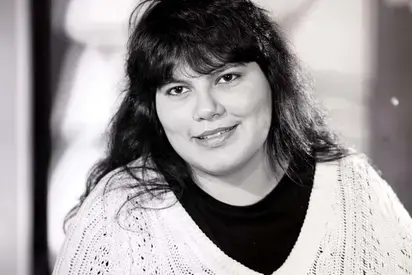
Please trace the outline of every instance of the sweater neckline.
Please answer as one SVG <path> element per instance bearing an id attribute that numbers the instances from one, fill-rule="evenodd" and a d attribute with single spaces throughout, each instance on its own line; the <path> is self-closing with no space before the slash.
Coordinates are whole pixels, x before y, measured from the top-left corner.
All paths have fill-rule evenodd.
<path id="1" fill-rule="evenodd" d="M 306 188 L 311 191 L 313 184 L 315 169 L 315 159 L 311 157 L 310 160 L 306 160 L 300 159 L 296 156 L 294 156 L 288 165 L 287 170 L 277 184 L 259 201 L 253 204 L 245 206 L 236 206 L 225 203 L 218 200 L 207 193 L 194 183 L 187 186 L 189 194 L 188 196 L 195 196 L 207 206 L 209 210 L 219 214 L 223 213 L 228 216 L 235 217 L 249 218 L 259 216 L 272 209 L 271 205 L 273 200 L 276 200 L 277 198 L 288 185 L 292 184 L 297 185 L 301 188 Z M 308 183 L 301 180 L 304 178 L 309 178 Z"/>
<path id="2" fill-rule="evenodd" d="M 325 234 L 327 225 L 328 218 L 332 215 L 332 206 L 334 199 L 334 190 L 337 185 L 339 174 L 339 161 L 330 161 L 332 162 L 317 163 L 315 173 L 313 186 L 306 215 L 300 232 L 297 240 L 289 255 L 280 268 L 275 271 L 272 275 L 294 274 L 305 274 L 316 260 L 322 238 Z M 174 205 L 164 212 L 165 217 L 172 226 L 179 240 L 188 243 L 193 244 L 193 252 L 208 266 L 218 266 L 220 272 L 225 271 L 225 274 L 239 274 L 264 275 L 249 268 L 227 255 L 206 236 L 189 215 L 173 193 L 171 191 L 169 194 L 171 200 L 175 201 Z"/>

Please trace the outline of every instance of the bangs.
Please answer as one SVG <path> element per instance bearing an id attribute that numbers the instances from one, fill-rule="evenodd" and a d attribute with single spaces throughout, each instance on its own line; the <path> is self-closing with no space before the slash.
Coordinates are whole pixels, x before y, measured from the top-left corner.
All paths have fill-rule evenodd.
<path id="1" fill-rule="evenodd" d="M 197 11 L 190 10 L 193 14 L 188 15 L 188 11 L 184 9 L 162 11 L 166 8 L 157 3 L 142 19 L 139 23 L 136 30 L 138 33 L 136 39 L 138 46 L 133 48 L 139 52 L 136 56 L 140 57 L 134 60 L 140 70 L 144 80 L 152 89 L 156 89 L 172 80 L 175 71 L 179 68 L 187 68 L 199 75 L 209 74 L 218 69 L 230 63 L 245 63 L 259 60 L 262 56 L 255 32 L 253 22 L 248 22 L 243 14 L 237 14 L 232 10 L 228 12 L 222 9 L 206 13 L 202 7 L 198 7 Z"/>
<path id="2" fill-rule="evenodd" d="M 256 60 L 256 55 L 252 47 L 240 48 L 238 44 L 231 47 L 222 48 L 212 47 L 207 44 L 199 45 L 189 45 L 185 44 L 181 45 L 175 44 L 172 49 L 168 49 L 162 54 L 158 55 L 159 59 L 152 63 L 152 66 L 148 67 L 148 74 L 153 76 L 157 87 L 159 87 L 171 81 L 172 81 L 175 71 L 183 68 L 190 70 L 198 75 L 205 75 L 210 74 L 230 63 L 248 63 Z M 191 76 L 195 77 L 197 75 L 188 75 Z"/>

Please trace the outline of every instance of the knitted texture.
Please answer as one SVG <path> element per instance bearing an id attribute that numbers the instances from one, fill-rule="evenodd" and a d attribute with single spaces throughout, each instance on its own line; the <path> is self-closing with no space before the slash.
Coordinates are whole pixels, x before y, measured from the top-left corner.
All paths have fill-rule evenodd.
<path id="1" fill-rule="evenodd" d="M 133 184 L 133 178 L 123 173 L 112 172 L 99 183 L 86 200 L 71 225 L 53 272 L 54 275 L 72 275 L 169 274 L 187 275 L 192 274 L 221 275 L 226 274 L 245 274 L 256 275 L 261 274 L 246 267 L 228 256 L 209 240 L 197 226 L 171 192 L 161 199 L 152 199 L 147 201 L 146 209 L 133 207 L 133 200 L 128 204 L 124 204 L 133 194 L 133 189 L 117 188 L 105 192 L 106 183 L 119 187 Z M 323 274 L 366 274 L 395 275 L 412 274 L 412 220 L 390 187 L 363 158 L 352 156 L 338 161 L 317 164 L 314 184 L 305 220 L 297 241 L 285 263 L 273 275 Z"/>

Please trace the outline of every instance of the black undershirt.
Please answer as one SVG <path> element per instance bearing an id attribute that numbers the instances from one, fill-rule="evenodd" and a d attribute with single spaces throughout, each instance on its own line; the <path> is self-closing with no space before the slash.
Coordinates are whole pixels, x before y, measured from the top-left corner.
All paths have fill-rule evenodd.
<path id="1" fill-rule="evenodd" d="M 315 170 L 315 160 L 304 161 L 294 157 L 289 166 L 288 172 L 292 177 L 285 175 L 271 193 L 257 203 L 249 206 L 241 207 L 228 205 L 215 199 L 202 190 L 195 183 L 188 186 L 180 200 L 184 208 L 207 237 L 222 250 L 225 254 L 251 269 L 264 274 L 270 274 L 277 270 L 285 261 L 294 245 L 301 230 L 308 206 L 310 194 L 312 189 Z"/>

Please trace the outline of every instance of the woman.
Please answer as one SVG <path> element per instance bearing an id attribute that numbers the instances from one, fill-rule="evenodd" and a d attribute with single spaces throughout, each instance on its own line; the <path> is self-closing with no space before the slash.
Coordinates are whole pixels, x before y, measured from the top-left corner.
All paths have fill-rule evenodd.
<path id="1" fill-rule="evenodd" d="M 127 65 L 128 87 L 124 100 L 112 123 L 108 155 L 94 168 L 79 206 L 71 215 L 66 240 L 53 274 L 391 274 L 409 274 L 412 270 L 412 223 L 410 217 L 390 188 L 364 160 L 339 144 L 325 125 L 322 114 L 313 102 L 295 61 L 288 49 L 276 24 L 271 22 L 265 12 L 247 0 L 162 0 L 144 2 L 136 12 L 144 9 L 130 36 Z"/>

